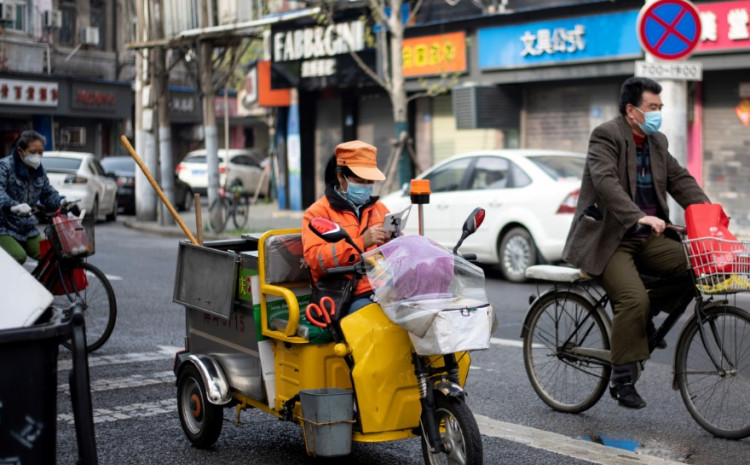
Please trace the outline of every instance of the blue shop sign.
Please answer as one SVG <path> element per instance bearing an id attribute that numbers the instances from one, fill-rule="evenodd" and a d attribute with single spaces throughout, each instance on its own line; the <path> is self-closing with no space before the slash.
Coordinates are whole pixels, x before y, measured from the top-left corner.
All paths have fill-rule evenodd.
<path id="1" fill-rule="evenodd" d="M 641 48 L 637 38 L 636 27 L 638 11 L 625 12 L 530 23 L 519 25 L 479 29 L 478 34 L 479 69 L 487 69 L 513 67 L 523 67 L 568 62 L 633 57 L 641 56 Z"/>

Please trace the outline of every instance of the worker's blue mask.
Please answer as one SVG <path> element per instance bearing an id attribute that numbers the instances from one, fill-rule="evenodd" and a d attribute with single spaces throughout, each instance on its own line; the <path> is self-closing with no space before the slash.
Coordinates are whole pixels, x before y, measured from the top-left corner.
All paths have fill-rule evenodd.
<path id="1" fill-rule="evenodd" d="M 348 185 L 346 193 L 346 200 L 357 206 L 360 206 L 366 203 L 372 195 L 374 186 L 371 184 L 365 184 L 353 182 L 347 179 L 347 183 Z"/>
<path id="2" fill-rule="evenodd" d="M 639 108 L 635 107 L 644 114 L 645 119 L 644 123 L 639 123 L 639 126 L 643 132 L 649 135 L 655 134 L 660 128 L 662 121 L 662 116 L 661 111 L 653 111 L 645 112 Z"/>

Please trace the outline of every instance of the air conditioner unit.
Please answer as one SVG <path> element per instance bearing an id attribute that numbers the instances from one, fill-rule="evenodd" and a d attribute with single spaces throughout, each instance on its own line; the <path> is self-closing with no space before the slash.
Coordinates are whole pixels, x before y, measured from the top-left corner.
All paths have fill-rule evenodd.
<path id="1" fill-rule="evenodd" d="M 45 28 L 51 28 L 60 29 L 62 26 L 62 12 L 59 10 L 46 10 L 43 14 L 43 23 Z"/>
<path id="2" fill-rule="evenodd" d="M 4 2 L 0 4 L 0 22 L 6 23 L 10 22 L 14 22 L 16 19 L 16 8 L 14 4 Z"/>
<path id="3" fill-rule="evenodd" d="M 82 44 L 87 45 L 99 45 L 99 28 L 95 27 L 85 27 L 81 29 L 81 40 Z"/>

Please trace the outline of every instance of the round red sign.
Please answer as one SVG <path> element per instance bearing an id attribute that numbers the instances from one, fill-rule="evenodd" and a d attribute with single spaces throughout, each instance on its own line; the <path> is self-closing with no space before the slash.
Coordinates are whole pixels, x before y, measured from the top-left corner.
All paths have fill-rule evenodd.
<path id="1" fill-rule="evenodd" d="M 637 25 L 637 34 L 642 47 L 649 53 L 660 59 L 673 60 L 684 58 L 694 51 L 700 41 L 701 31 L 701 24 L 698 11 L 693 4 L 685 0 L 659 0 L 642 8 L 639 14 Z"/>

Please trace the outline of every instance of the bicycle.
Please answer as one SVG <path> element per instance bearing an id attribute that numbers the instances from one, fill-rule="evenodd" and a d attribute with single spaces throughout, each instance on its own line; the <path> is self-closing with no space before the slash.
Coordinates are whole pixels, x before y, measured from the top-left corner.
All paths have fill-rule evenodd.
<path id="1" fill-rule="evenodd" d="M 691 301 L 695 303 L 692 316 L 683 327 L 675 349 L 673 389 L 678 390 L 689 413 L 700 426 L 715 436 L 728 439 L 740 439 L 750 436 L 750 314 L 736 305 L 736 295 L 731 306 L 727 295 L 750 291 L 750 241 L 731 241 L 735 250 L 742 250 L 729 273 L 716 271 L 697 276 L 692 271 L 693 290 L 678 300 L 675 308 L 649 338 L 649 351 L 653 351 L 688 308 Z M 611 319 L 605 307 L 613 305 L 606 293 L 595 285 L 594 280 L 578 269 L 559 266 L 539 265 L 527 268 L 526 277 L 552 284 L 552 288 L 534 298 L 524 321 L 522 332 L 524 365 L 533 389 L 548 406 L 560 412 L 580 413 L 595 405 L 607 389 L 611 373 L 610 350 Z M 694 263 L 711 255 L 698 247 L 706 238 L 686 239 L 682 229 L 680 234 L 688 261 Z M 668 278 L 645 283 L 648 290 L 671 285 L 675 281 Z"/>
<path id="2" fill-rule="evenodd" d="M 236 229 L 243 229 L 248 222 L 250 206 L 249 196 L 243 192 L 242 185 L 234 184 L 229 189 L 228 195 L 227 190 L 222 188 L 219 192 L 220 196 L 209 206 L 209 220 L 211 229 L 216 232 L 221 232 L 225 229 L 230 216 Z"/>
<path id="3" fill-rule="evenodd" d="M 104 273 L 98 268 L 86 261 L 86 257 L 95 253 L 94 218 L 86 218 L 82 222 L 76 217 L 62 216 L 57 212 L 52 214 L 44 214 L 48 217 L 55 216 L 45 230 L 45 238 L 40 241 L 40 259 L 31 274 L 54 295 L 52 307 L 67 308 L 78 300 L 81 304 L 85 321 L 86 348 L 90 352 L 99 349 L 110 337 L 116 323 L 117 311 L 116 298 L 111 284 Z M 71 348 L 71 342 L 64 342 L 65 347 Z"/>

